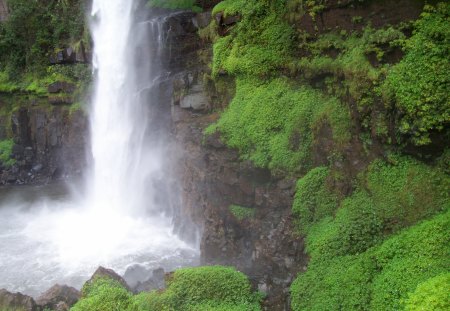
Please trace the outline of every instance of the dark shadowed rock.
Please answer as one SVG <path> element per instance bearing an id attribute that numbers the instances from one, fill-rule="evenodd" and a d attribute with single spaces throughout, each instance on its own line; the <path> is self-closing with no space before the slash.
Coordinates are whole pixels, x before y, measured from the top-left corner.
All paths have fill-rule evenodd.
<path id="1" fill-rule="evenodd" d="M 60 285 L 56 284 L 40 296 L 36 301 L 37 304 L 44 309 L 47 308 L 53 310 L 67 310 L 79 300 L 81 296 L 81 292 L 74 288 L 64 285 Z"/>
<path id="2" fill-rule="evenodd" d="M 207 12 L 198 13 L 194 18 L 193 22 L 196 27 L 200 28 L 204 28 L 208 26 L 212 19 L 211 12 L 207 11 Z"/>
<path id="3" fill-rule="evenodd" d="M 34 311 L 38 310 L 35 302 L 32 297 L 18 293 L 11 293 L 4 289 L 0 289 L 0 310 L 15 310 Z"/>
<path id="4" fill-rule="evenodd" d="M 71 96 L 59 96 L 55 95 L 57 96 L 49 96 L 48 101 L 51 105 L 68 105 L 72 104 L 74 100 L 73 99 Z"/>
<path id="5" fill-rule="evenodd" d="M 66 93 L 70 93 L 70 94 L 74 92 L 76 88 L 76 85 L 72 83 L 63 81 L 56 81 L 58 82 L 51 83 L 48 87 L 48 92 L 51 93 L 59 93 L 61 92 Z"/>
<path id="6" fill-rule="evenodd" d="M 85 283 L 91 283 L 94 279 L 104 277 L 110 278 L 117 281 L 128 290 L 131 291 L 130 287 L 128 285 L 124 279 L 114 271 L 112 269 L 108 269 L 100 266 L 94 273 L 90 279 Z"/>

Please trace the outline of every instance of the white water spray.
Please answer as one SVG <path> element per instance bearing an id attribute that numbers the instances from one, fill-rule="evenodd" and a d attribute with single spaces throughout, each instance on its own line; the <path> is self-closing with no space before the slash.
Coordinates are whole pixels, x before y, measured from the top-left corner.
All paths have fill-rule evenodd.
<path id="1" fill-rule="evenodd" d="M 79 287 L 100 264 L 109 267 L 122 274 L 129 265 L 139 264 L 148 269 L 163 267 L 169 270 L 180 266 L 194 264 L 197 259 L 197 250 L 188 245 L 173 234 L 170 215 L 171 192 L 167 167 L 170 166 L 164 132 L 149 120 L 157 120 L 160 125 L 164 117 L 154 117 L 152 107 L 158 104 L 158 82 L 163 75 L 158 60 L 164 36 L 160 22 L 165 19 L 157 18 L 147 21 L 136 22 L 133 17 L 136 3 L 132 0 L 93 0 L 92 13 L 92 32 L 94 44 L 94 55 L 93 62 L 96 79 L 91 111 L 91 138 L 93 163 L 86 184 L 86 193 L 81 199 L 70 196 L 56 200 L 48 199 L 30 202 L 13 201 L 7 204 L 16 207 L 0 209 L 0 219 L 6 219 L 6 233 L 0 232 L 0 247 L 7 252 L 0 253 L 0 288 L 5 287 L 10 290 L 36 294 L 57 282 Z M 18 213 L 19 207 L 26 211 Z"/>

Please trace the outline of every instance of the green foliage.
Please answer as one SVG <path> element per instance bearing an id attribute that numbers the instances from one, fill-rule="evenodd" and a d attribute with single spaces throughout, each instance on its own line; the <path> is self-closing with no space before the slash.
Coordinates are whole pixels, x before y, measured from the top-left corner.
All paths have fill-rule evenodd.
<path id="1" fill-rule="evenodd" d="M 86 283 L 82 290 L 82 297 L 71 309 L 71 311 L 103 311 L 107 310 L 114 311 L 137 311 L 138 309 L 132 304 L 132 294 L 125 289 L 120 283 L 110 278 L 99 277 L 92 282 Z"/>
<path id="2" fill-rule="evenodd" d="M 209 128 L 206 132 L 210 133 L 218 129 L 228 145 L 239 150 L 242 158 L 252 160 L 256 166 L 269 168 L 273 170 L 280 170 L 294 172 L 309 166 L 311 148 L 314 138 L 314 131 L 318 129 L 325 123 L 331 126 L 334 138 L 337 144 L 344 144 L 349 138 L 350 132 L 348 127 L 350 123 L 348 110 L 341 106 L 336 99 L 322 96 L 321 93 L 310 88 L 291 86 L 286 79 L 275 79 L 264 82 L 257 80 L 239 78 L 237 82 L 236 95 L 228 108 L 222 115 L 218 123 Z"/>
<path id="3" fill-rule="evenodd" d="M 447 211 L 419 224 L 404 230 L 398 234 L 391 237 L 380 245 L 359 254 L 327 257 L 317 253 L 313 254 L 307 272 L 300 274 L 291 286 L 292 307 L 294 311 L 304 310 L 400 310 L 403 306 L 403 302 L 418 285 L 431 278 L 447 272 L 450 261 L 448 256 L 450 229 L 450 212 Z"/>
<path id="4" fill-rule="evenodd" d="M 394 99 L 396 108 L 401 112 L 399 131 L 410 136 L 415 144 L 420 145 L 429 144 L 429 131 L 441 131 L 450 122 L 450 99 L 449 95 L 450 83 L 450 78 L 448 74 L 450 67 L 448 60 L 450 44 L 450 30 L 449 26 L 450 6 L 449 2 L 442 2 L 435 7 L 426 6 L 425 11 L 415 25 L 414 35 L 406 41 L 404 49 L 406 54 L 400 63 L 393 67 L 389 73 L 384 84 L 384 93 L 388 101 Z"/>
<path id="5" fill-rule="evenodd" d="M 256 210 L 255 208 L 241 207 L 243 206 L 235 205 L 230 205 L 229 208 L 230 212 L 239 220 L 241 221 L 248 218 L 253 218 L 255 214 Z"/>
<path id="6" fill-rule="evenodd" d="M 0 161 L 3 166 L 9 167 L 15 164 L 16 160 L 11 158 L 12 151 L 14 144 L 14 143 L 13 139 L 6 139 L 8 140 L 4 140 L 0 141 Z"/>
<path id="7" fill-rule="evenodd" d="M 83 39 L 87 31 L 84 19 L 85 9 L 85 1 L 81 0 L 54 1 L 48 0 L 40 1 L 18 0 L 7 0 L 11 13 L 7 21 L 0 24 L 0 71 L 6 70 L 12 80 L 19 80 L 20 76 L 24 71 L 40 73 L 44 72 L 48 61 L 48 55 L 57 48 L 65 45 L 69 46 Z M 86 41 L 85 45 L 89 45 Z"/>
<path id="8" fill-rule="evenodd" d="M 374 161 L 369 167 L 361 186 L 354 194 L 343 201 L 334 219 L 329 217 L 323 220 L 315 226 L 311 228 L 307 237 L 307 251 L 313 256 L 332 257 L 338 255 L 351 255 L 360 253 L 379 243 L 392 233 L 415 223 L 449 207 L 449 198 L 450 178 L 441 172 L 415 160 L 405 157 L 391 156 L 391 165 L 379 160 Z"/>
<path id="9" fill-rule="evenodd" d="M 242 310 L 255 311 L 261 310 L 259 304 L 261 298 L 258 294 L 252 293 L 250 284 L 246 276 L 233 268 L 218 266 L 210 266 L 208 267 L 186 268 L 175 271 L 173 275 L 169 280 L 167 289 L 163 292 L 159 292 L 142 293 L 134 298 L 135 303 L 139 308 L 139 310 L 156 311 L 166 310 L 175 311 L 213 311 L 231 310 L 240 311 Z"/>
<path id="10" fill-rule="evenodd" d="M 195 12 L 200 12 L 203 10 L 198 6 L 194 4 L 196 4 L 196 0 L 149 0 L 148 4 L 150 7 L 154 7 L 170 9 L 178 9 L 191 10 Z"/>
<path id="11" fill-rule="evenodd" d="M 327 187 L 326 180 L 329 175 L 329 169 L 325 167 L 318 167 L 309 171 L 305 176 L 298 180 L 296 188 L 296 192 L 292 209 L 293 214 L 296 220 L 297 227 L 300 233 L 306 234 L 311 226 L 326 217 L 332 216 L 338 205 L 337 198 Z"/>
<path id="12" fill-rule="evenodd" d="M 419 284 L 414 292 L 410 294 L 405 303 L 405 311 L 420 311 L 424 310 L 433 311 L 445 311 L 450 309 L 450 297 L 448 291 L 450 287 L 450 273 L 445 273 L 432 278 L 431 278 L 424 282 Z"/>
<path id="13" fill-rule="evenodd" d="M 226 37 L 219 38 L 214 45 L 213 76 L 226 72 L 233 75 L 242 75 L 265 76 L 270 75 L 284 66 L 286 59 L 290 58 L 290 50 L 292 46 L 292 28 L 279 16 L 283 11 L 283 5 L 280 5 L 278 0 L 271 4 L 267 1 L 255 1 L 230 0 L 219 3 L 213 10 L 213 15 L 222 10 L 225 15 L 233 15 L 240 14 L 241 20 L 236 26 L 231 29 Z"/>

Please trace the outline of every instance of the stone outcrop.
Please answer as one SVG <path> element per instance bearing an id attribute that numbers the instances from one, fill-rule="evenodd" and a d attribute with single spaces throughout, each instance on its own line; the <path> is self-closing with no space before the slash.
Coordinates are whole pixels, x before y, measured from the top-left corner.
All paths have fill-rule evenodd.
<path id="1" fill-rule="evenodd" d="M 45 292 L 41 296 L 37 298 L 36 303 L 43 309 L 47 309 L 61 311 L 67 311 L 72 306 L 80 299 L 81 295 L 80 291 L 72 287 L 64 285 L 60 285 L 56 284 Z"/>
<path id="2" fill-rule="evenodd" d="M 11 293 L 4 289 L 0 289 L 0 310 L 10 310 L 33 311 L 38 311 L 38 307 L 37 307 L 36 303 L 32 297 L 18 293 Z"/>

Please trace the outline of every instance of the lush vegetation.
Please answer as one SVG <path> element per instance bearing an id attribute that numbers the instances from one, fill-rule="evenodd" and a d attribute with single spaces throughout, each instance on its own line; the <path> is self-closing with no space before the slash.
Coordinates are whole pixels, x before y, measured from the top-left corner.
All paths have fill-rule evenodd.
<path id="1" fill-rule="evenodd" d="M 327 217 L 333 216 L 338 206 L 338 198 L 332 192 L 327 185 L 327 178 L 329 178 L 329 169 L 325 167 L 318 167 L 311 170 L 302 178 L 297 181 L 296 192 L 294 201 L 292 211 L 297 223 L 298 231 L 304 234 L 315 224 Z"/>
<path id="2" fill-rule="evenodd" d="M 413 293 L 409 295 L 405 302 L 405 311 L 416 311 L 423 310 L 438 311 L 442 311 L 450 309 L 450 298 L 448 294 L 448 288 L 450 288 L 450 273 L 444 273 L 432 278 L 431 278 L 424 282 L 419 284 L 416 289 Z"/>
<path id="3" fill-rule="evenodd" d="M 148 4 L 150 7 L 154 7 L 170 9 L 176 9 L 191 10 L 195 12 L 200 12 L 203 10 L 198 6 L 196 4 L 196 0 L 149 0 Z"/>
<path id="4" fill-rule="evenodd" d="M 299 275 L 291 287 L 294 310 L 397 310 L 403 307 L 404 300 L 415 288 L 418 284 L 430 278 L 445 272 L 448 264 L 449 236 L 448 226 L 450 219 L 448 190 L 450 183 L 448 175 L 410 158 L 391 156 L 388 163 L 377 159 L 360 178 L 358 190 L 349 197 L 343 200 L 338 210 L 333 193 L 327 189 L 326 179 L 329 174 L 326 168 L 314 169 L 299 181 L 293 210 L 296 215 L 300 232 L 306 233 L 307 251 L 311 258 L 307 273 Z M 422 220 L 432 217 L 437 214 L 431 220 L 415 225 Z M 312 212 L 320 211 L 315 220 Z"/>
<path id="5" fill-rule="evenodd" d="M 300 275 L 291 286 L 292 304 L 294 310 L 400 310 L 410 303 L 405 301 L 418 285 L 444 273 L 448 271 L 449 260 L 448 255 L 448 242 L 450 219 L 450 212 L 438 215 L 429 220 L 404 230 L 388 239 L 378 246 L 373 247 L 362 253 L 324 258 L 317 256 L 313 256 L 306 273 Z M 436 299 L 435 306 L 446 302 L 446 298 L 436 291 Z M 422 298 L 413 295 L 410 297 Z"/>
<path id="6" fill-rule="evenodd" d="M 167 281 L 167 289 L 163 291 L 144 292 L 134 296 L 114 280 L 107 278 L 99 278 L 85 285 L 82 291 L 83 297 L 71 310 L 76 311 L 102 311 L 106 310 L 129 311 L 225 311 L 256 311 L 261 310 L 259 304 L 262 295 L 252 292 L 250 284 L 246 276 L 232 268 L 219 266 L 188 268 L 175 271 Z"/>
<path id="7" fill-rule="evenodd" d="M 450 3 L 439 3 L 436 7 L 426 6 L 421 18 L 415 24 L 415 30 L 413 36 L 404 42 L 405 56 L 400 63 L 394 66 L 387 76 L 384 87 L 387 89 L 386 94 L 389 104 L 389 99 L 395 99 L 394 103 L 401 114 L 399 129 L 401 133 L 410 135 L 416 144 L 421 145 L 430 143 L 429 131 L 441 131 L 450 123 L 450 78 L 448 74 L 450 67 L 448 60 L 450 49 Z"/>
<path id="8" fill-rule="evenodd" d="M 230 105 L 216 124 L 207 129 L 207 134 L 218 130 L 226 140 L 229 146 L 239 150 L 242 158 L 252 160 L 258 167 L 268 167 L 275 171 L 293 172 L 310 167 L 311 147 L 315 138 L 315 130 L 319 129 L 321 125 L 326 124 L 332 127 L 333 137 L 338 145 L 343 145 L 349 138 L 350 131 L 348 127 L 350 115 L 348 111 L 336 98 L 326 97 L 311 88 L 291 85 L 287 79 L 276 79 L 265 81 L 243 78 L 239 78 L 237 82 L 236 95 Z"/>
<path id="9" fill-rule="evenodd" d="M 49 56 L 59 48 L 71 46 L 77 49 L 81 47 L 81 42 L 89 46 L 88 32 L 86 28 L 84 19 L 85 9 L 85 2 L 81 0 L 51 0 L 39 1 L 17 0 L 7 0 L 11 13 L 7 21 L 0 24 L 0 69 L 7 72 L 12 80 L 19 80 L 23 72 L 33 72 L 37 74 L 45 74 L 45 69 L 49 61 Z"/>
<path id="10" fill-rule="evenodd" d="M 128 311 L 137 310 L 133 304 L 132 299 L 132 294 L 118 282 L 110 278 L 104 277 L 99 277 L 85 284 L 82 290 L 82 298 L 70 309 L 73 311 L 102 311 L 106 310 L 117 311 Z"/>

